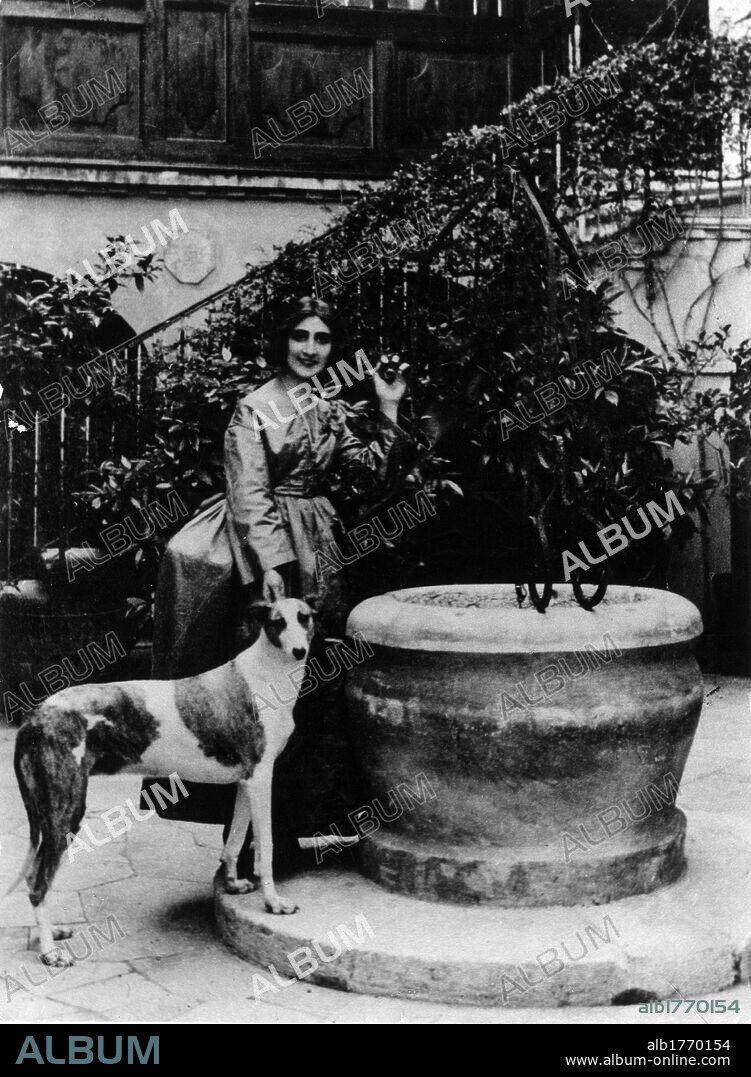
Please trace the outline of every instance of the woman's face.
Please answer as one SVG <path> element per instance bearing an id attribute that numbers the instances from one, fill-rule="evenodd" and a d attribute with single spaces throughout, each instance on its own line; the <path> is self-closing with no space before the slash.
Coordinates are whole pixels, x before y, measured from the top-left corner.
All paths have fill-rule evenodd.
<path id="1" fill-rule="evenodd" d="M 309 379 L 322 373 L 326 368 L 332 349 L 331 333 L 327 325 L 317 316 L 309 316 L 301 321 L 290 333 L 288 341 L 287 367 L 292 374 L 301 379 Z"/>

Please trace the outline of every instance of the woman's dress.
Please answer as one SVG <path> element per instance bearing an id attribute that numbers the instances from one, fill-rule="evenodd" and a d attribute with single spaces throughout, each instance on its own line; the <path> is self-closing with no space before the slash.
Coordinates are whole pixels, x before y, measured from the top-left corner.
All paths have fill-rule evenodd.
<path id="1" fill-rule="evenodd" d="M 363 476 L 363 443 L 348 430 L 341 405 L 316 397 L 294 404 L 277 377 L 240 400 L 225 435 L 226 498 L 209 506 L 178 532 L 168 545 L 160 569 L 156 598 L 153 677 L 176 678 L 194 675 L 224 663 L 252 641 L 244 611 L 260 594 L 263 572 L 296 562 L 299 597 L 314 598 L 320 611 L 320 636 L 342 637 L 347 614 L 346 583 L 338 555 L 343 537 L 339 517 L 325 493 L 327 479 L 332 470 Z M 220 822 L 232 811 L 233 791 L 226 787 L 211 788 L 188 783 L 190 794 L 162 813 L 172 818 Z M 378 474 L 381 486 L 390 480 L 389 458 L 395 443 L 407 438 L 402 429 L 379 414 L 378 437 L 383 455 Z"/>

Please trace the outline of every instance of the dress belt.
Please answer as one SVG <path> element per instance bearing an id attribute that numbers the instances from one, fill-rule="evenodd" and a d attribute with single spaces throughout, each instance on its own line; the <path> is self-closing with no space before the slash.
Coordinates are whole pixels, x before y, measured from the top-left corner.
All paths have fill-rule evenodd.
<path id="1" fill-rule="evenodd" d="M 307 489 L 299 486 L 281 485 L 273 488 L 272 492 L 279 495 L 303 499 L 326 496 L 325 490 L 319 487 Z"/>

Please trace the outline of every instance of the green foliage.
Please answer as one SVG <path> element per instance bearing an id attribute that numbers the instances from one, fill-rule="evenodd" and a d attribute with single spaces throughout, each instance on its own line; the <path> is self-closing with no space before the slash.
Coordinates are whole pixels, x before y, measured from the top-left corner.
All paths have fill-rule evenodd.
<path id="1" fill-rule="evenodd" d="M 101 352 L 98 330 L 104 319 L 115 314 L 112 304 L 112 293 L 130 279 L 138 283 L 154 278 L 160 266 L 151 254 L 137 259 L 129 269 L 114 270 L 101 260 L 94 268 L 98 279 L 82 278 L 74 288 L 66 278 L 36 274 L 12 265 L 0 265 L 0 382 L 4 389 L 3 406 L 14 408 L 66 374 L 73 374 L 88 361 L 96 358 Z M 126 246 L 119 236 L 109 239 L 110 251 L 119 252 Z"/>
<path id="2" fill-rule="evenodd" d="M 3 566 L 9 578 L 38 571 L 39 551 L 32 549 L 29 503 L 39 494 L 40 537 L 44 544 L 68 546 L 83 537 L 95 543 L 98 536 L 97 512 L 75 513 L 75 492 L 88 477 L 81 472 L 87 458 L 96 461 L 112 439 L 112 429 L 117 426 L 120 438 L 126 438 L 139 426 L 130 394 L 121 379 L 104 377 L 94 392 L 87 393 L 87 364 L 99 358 L 112 332 L 122 339 L 122 322 L 112 304 L 113 291 L 130 280 L 138 285 L 153 278 L 161 267 L 151 254 L 134 260 L 129 269 L 117 268 L 119 253 L 126 248 L 122 237 L 113 237 L 108 248 L 114 267 L 101 261 L 94 267 L 95 279 L 66 280 L 11 265 L 0 265 L 0 384 L 2 388 L 2 446 L 13 453 L 14 486 L 0 504 L 0 525 L 5 539 L 10 521 L 14 539 L 11 563 Z M 33 475 L 36 448 L 40 448 L 37 476 Z M 99 367 L 105 375 L 111 370 L 105 361 Z M 36 413 L 40 422 L 37 430 L 32 429 Z"/>

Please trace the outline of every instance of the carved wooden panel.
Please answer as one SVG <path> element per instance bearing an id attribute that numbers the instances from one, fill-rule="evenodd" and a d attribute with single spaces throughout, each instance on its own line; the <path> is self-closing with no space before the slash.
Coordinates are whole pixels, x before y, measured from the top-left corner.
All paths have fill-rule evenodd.
<path id="1" fill-rule="evenodd" d="M 473 16 L 473 0 L 388 0 L 388 9 L 408 12 L 413 11 L 422 11 L 428 14 L 443 14 L 467 16 Z"/>
<path id="2" fill-rule="evenodd" d="M 170 6 L 166 9 L 167 107 L 167 137 L 183 139 L 224 140 L 226 136 L 226 28 L 224 11 L 186 7 Z"/>
<path id="3" fill-rule="evenodd" d="M 504 56 L 482 56 L 450 55 L 422 50 L 401 49 L 398 56 L 400 146 L 407 148 L 423 146 L 438 142 L 445 133 L 497 121 L 501 108 L 508 103 L 508 58 Z"/>
<path id="4" fill-rule="evenodd" d="M 293 41 L 254 41 L 252 51 L 252 103 L 253 121 L 269 139 L 279 143 L 337 148 L 370 148 L 373 144 L 373 95 L 374 87 L 371 48 L 346 42 L 340 43 Z"/>
<path id="5" fill-rule="evenodd" d="M 403 158 L 432 149 L 446 131 L 494 120 L 507 99 L 511 52 L 514 56 L 514 93 L 539 80 L 542 38 L 532 39 L 510 14 L 514 0 L 309 0 L 304 4 L 250 0 L 0 0 L 0 121 L 6 137 L 0 137 L 0 156 L 66 156 L 206 165 L 315 176 L 384 176 Z M 534 57 L 535 70 L 528 76 L 523 57 Z"/>
<path id="6" fill-rule="evenodd" d="M 312 0 L 256 0 L 255 9 L 274 4 L 286 6 L 315 7 L 320 18 L 329 10 L 350 8 L 371 9 L 375 8 L 382 10 L 386 9 L 407 12 L 424 12 L 428 14 L 473 15 L 473 0 L 375 0 Z M 496 5 L 499 0 L 478 0 L 482 7 L 481 14 L 485 14 L 488 4 Z"/>
<path id="7" fill-rule="evenodd" d="M 3 27 L 7 37 L 6 56 L 17 56 L 5 69 L 5 124 L 14 130 L 38 132 L 46 137 L 94 134 L 139 137 L 139 35 L 132 27 L 117 28 L 102 22 L 97 23 L 61 24 L 48 20 L 32 23 L 19 20 L 6 20 Z"/>

